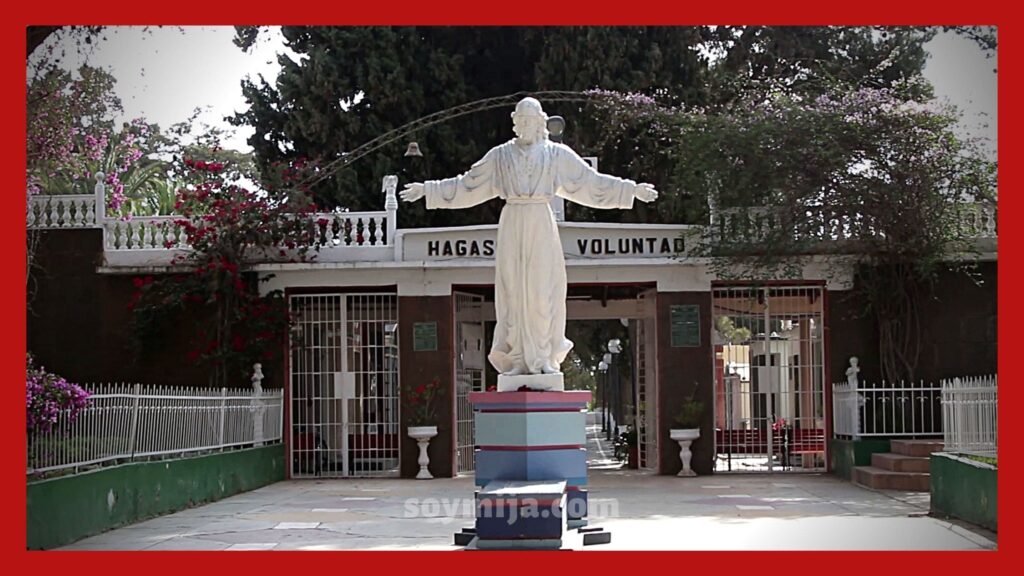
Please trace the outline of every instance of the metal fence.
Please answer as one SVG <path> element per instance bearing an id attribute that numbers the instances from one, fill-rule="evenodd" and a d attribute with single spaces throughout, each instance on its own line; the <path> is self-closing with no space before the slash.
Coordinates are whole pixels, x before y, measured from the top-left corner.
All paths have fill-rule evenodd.
<path id="1" fill-rule="evenodd" d="M 883 384 L 876 386 L 854 386 L 845 382 L 833 384 L 833 407 L 834 435 L 838 437 L 898 437 L 921 438 L 942 437 L 942 392 L 940 386 L 930 386 L 922 382 L 917 384 Z"/>
<path id="2" fill-rule="evenodd" d="M 996 455 L 997 445 L 997 380 L 996 375 L 982 377 L 968 378 L 958 378 L 943 382 L 942 395 L 944 430 L 944 451 L 957 452 L 991 456 Z"/>
<path id="3" fill-rule="evenodd" d="M 69 423 L 67 414 L 62 414 L 51 432 L 29 438 L 27 470 L 28 474 L 84 467 L 163 455 L 177 455 L 280 442 L 282 437 L 282 390 L 256 392 L 252 389 L 226 389 L 177 388 L 123 384 L 83 386 L 92 393 L 90 405 Z"/>
<path id="4" fill-rule="evenodd" d="M 958 378 L 943 380 L 936 386 L 924 383 L 874 386 L 852 385 L 846 382 L 833 384 L 833 414 L 834 436 L 842 438 L 881 437 L 942 438 L 945 450 L 984 454 L 996 452 L 996 375 L 971 378 Z"/>

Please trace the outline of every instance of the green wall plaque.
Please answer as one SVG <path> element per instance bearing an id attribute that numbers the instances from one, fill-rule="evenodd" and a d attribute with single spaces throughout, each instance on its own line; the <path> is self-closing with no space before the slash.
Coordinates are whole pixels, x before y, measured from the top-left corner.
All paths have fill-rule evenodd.
<path id="1" fill-rule="evenodd" d="M 425 322 L 423 323 L 414 323 L 413 329 L 414 351 L 437 351 L 437 326 L 436 322 Z"/>
<path id="2" fill-rule="evenodd" d="M 699 305 L 672 305 L 670 311 L 671 347 L 699 347 L 701 342 L 700 331 Z"/>

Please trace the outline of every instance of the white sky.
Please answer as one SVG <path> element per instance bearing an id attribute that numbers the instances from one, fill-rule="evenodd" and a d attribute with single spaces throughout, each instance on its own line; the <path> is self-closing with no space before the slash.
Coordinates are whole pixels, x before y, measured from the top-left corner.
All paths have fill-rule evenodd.
<path id="1" fill-rule="evenodd" d="M 221 121 L 222 117 L 247 108 L 239 86 L 242 78 L 261 74 L 271 82 L 279 70 L 276 53 L 284 50 L 279 34 L 261 34 L 259 43 L 251 53 L 244 53 L 232 43 L 234 28 L 229 26 L 205 27 L 184 27 L 151 28 L 145 32 L 139 27 L 110 27 L 105 41 L 98 42 L 88 58 L 88 64 L 108 68 L 117 80 L 116 89 L 124 106 L 126 119 L 142 116 L 164 128 L 188 118 L 196 107 L 208 110 L 199 118 L 205 122 L 235 130 Z M 948 99 L 964 112 L 964 124 L 966 132 L 989 138 L 994 151 L 996 140 L 996 59 L 986 59 L 975 44 L 956 35 L 942 33 L 926 46 L 932 55 L 924 71 L 925 76 L 932 82 L 940 99 Z M 252 130 L 236 130 L 236 134 L 225 143 L 225 148 L 249 150 L 245 141 Z M 66 60 L 66 66 L 77 67 L 85 58 Z"/>

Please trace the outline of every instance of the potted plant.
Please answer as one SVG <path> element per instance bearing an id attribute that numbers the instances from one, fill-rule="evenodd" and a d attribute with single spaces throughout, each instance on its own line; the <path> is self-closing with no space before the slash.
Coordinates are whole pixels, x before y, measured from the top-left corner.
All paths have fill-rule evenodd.
<path id="1" fill-rule="evenodd" d="M 700 425 L 704 410 L 704 403 L 695 398 L 699 384 L 695 382 L 695 386 L 692 392 L 683 402 L 675 418 L 676 427 L 670 429 L 670 438 L 679 443 L 682 467 L 677 476 L 696 476 L 690 467 L 690 462 L 692 455 L 690 448 L 691 443 L 700 437 Z"/>
<path id="2" fill-rule="evenodd" d="M 435 377 L 429 383 L 421 384 L 406 389 L 403 395 L 408 416 L 408 436 L 417 441 L 419 449 L 418 462 L 420 469 L 416 477 L 418 479 L 428 479 L 433 478 L 428 469 L 429 463 L 428 447 L 430 439 L 437 435 L 437 430 L 434 400 L 440 388 L 439 380 Z"/>

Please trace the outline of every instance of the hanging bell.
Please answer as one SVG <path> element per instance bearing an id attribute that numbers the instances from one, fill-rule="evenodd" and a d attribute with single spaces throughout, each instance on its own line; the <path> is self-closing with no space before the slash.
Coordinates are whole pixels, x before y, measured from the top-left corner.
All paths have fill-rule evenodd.
<path id="1" fill-rule="evenodd" d="M 414 141 L 409 143 L 406 151 L 404 155 L 406 157 L 421 157 L 423 156 L 420 150 L 417 142 Z"/>

